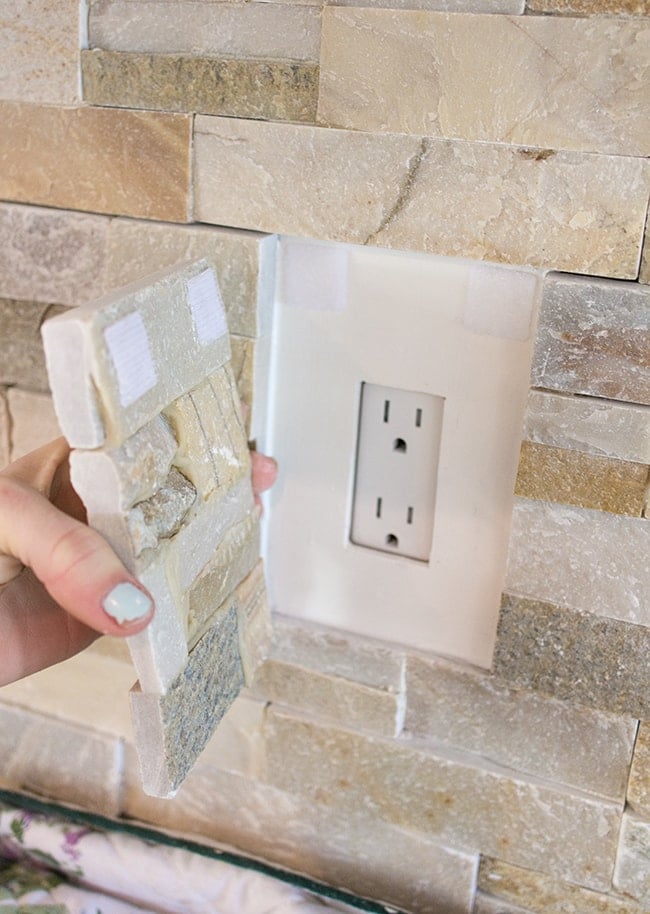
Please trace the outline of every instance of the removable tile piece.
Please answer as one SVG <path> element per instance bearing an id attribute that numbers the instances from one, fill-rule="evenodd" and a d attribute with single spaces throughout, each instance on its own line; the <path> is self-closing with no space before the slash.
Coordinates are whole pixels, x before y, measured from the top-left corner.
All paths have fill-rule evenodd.
<path id="1" fill-rule="evenodd" d="M 248 445 L 229 356 L 228 326 L 215 272 L 206 260 L 162 272 L 49 321 L 43 330 L 47 362 L 56 405 L 74 449 L 70 458 L 72 480 L 86 507 L 90 524 L 105 536 L 123 562 L 152 594 L 157 611 L 145 630 L 127 640 L 140 683 L 133 695 L 133 712 L 145 789 L 160 795 L 173 794 L 243 684 L 250 681 L 266 650 L 266 640 L 260 637 L 258 614 L 243 601 L 241 610 L 233 594 L 257 563 L 259 552 L 259 521 L 251 487 Z M 265 599 L 263 575 L 256 592 Z"/>

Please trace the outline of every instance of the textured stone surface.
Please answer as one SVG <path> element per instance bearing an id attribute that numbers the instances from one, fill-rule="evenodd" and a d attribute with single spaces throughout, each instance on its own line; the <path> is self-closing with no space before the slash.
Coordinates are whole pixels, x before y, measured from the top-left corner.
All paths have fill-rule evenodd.
<path id="1" fill-rule="evenodd" d="M 4 467 L 10 460 L 11 440 L 11 430 L 10 417 L 5 390 L 0 387 L 0 468 Z"/>
<path id="2" fill-rule="evenodd" d="M 22 789 L 62 801 L 84 806 L 106 815 L 117 815 L 120 802 L 121 774 L 121 748 L 119 740 L 112 736 L 106 736 L 94 729 L 79 727 L 68 721 L 63 721 L 19 708 L 0 706 L 0 781 L 5 788 Z"/>
<path id="3" fill-rule="evenodd" d="M 623 802 L 636 729 L 635 722 L 548 699 L 531 692 L 510 690 L 492 676 L 476 670 L 441 660 L 426 660 L 410 656 L 407 667 L 408 706 L 405 726 L 408 733 L 416 737 L 432 739 L 438 744 L 472 753 L 479 764 L 484 759 L 527 774 Z"/>
<path id="4" fill-rule="evenodd" d="M 318 93 L 318 67 L 315 63 L 292 61 L 223 58 L 219 59 L 171 54 L 126 53 L 96 50 L 81 52 L 84 100 L 91 104 L 124 108 L 187 112 L 258 119 L 314 122 Z"/>
<path id="5" fill-rule="evenodd" d="M 11 0 L 1 0 L 0 9 L 0 95 L 3 99 L 56 104 L 74 103 L 79 96 L 78 62 L 80 17 L 78 0 L 31 0 L 17 4 Z"/>
<path id="6" fill-rule="evenodd" d="M 92 448 L 105 443 L 110 446 L 119 445 L 178 397 L 186 394 L 229 359 L 230 353 L 225 316 L 213 272 L 206 261 L 199 261 L 175 270 L 167 270 L 115 291 L 104 297 L 60 316 L 44 325 L 43 334 L 50 382 L 61 426 L 73 447 Z M 211 278 L 209 296 L 205 300 L 206 311 L 200 318 L 194 309 L 197 303 L 196 285 Z M 198 304 L 204 308 L 202 292 Z"/>
<path id="7" fill-rule="evenodd" d="M 501 142 L 547 150 L 572 149 L 612 154 L 647 155 L 650 150 L 650 101 L 644 89 L 648 61 L 645 49 L 650 30 L 641 23 L 609 19 L 595 20 L 587 30 L 582 20 L 550 17 L 490 16 L 326 7 L 324 12 L 318 116 L 323 124 L 360 130 L 435 136 L 482 142 Z M 418 88 L 404 94 L 404 85 Z"/>
<path id="8" fill-rule="evenodd" d="M 71 305 L 78 305 L 98 296 L 105 290 L 104 281 L 108 225 L 109 221 L 106 217 L 4 203 L 0 207 L 0 294 L 5 298 Z"/>
<path id="9" fill-rule="evenodd" d="M 650 821 L 627 814 L 623 818 L 619 850 L 614 878 L 614 885 L 620 892 L 637 900 L 642 907 L 643 912 L 647 911 L 650 906 Z"/>
<path id="10" fill-rule="evenodd" d="M 647 659 L 650 648 L 650 629 L 565 608 L 541 601 L 504 594 L 494 656 L 494 672 L 515 688 L 534 689 L 561 699 L 637 718 L 650 717 L 650 670 Z"/>
<path id="11" fill-rule="evenodd" d="M 390 824 L 407 828 L 467 852 L 480 850 L 521 866 L 536 866 L 559 877 L 601 890 L 610 885 L 621 807 L 541 781 L 517 777 L 511 770 L 484 764 L 480 766 L 461 753 L 426 748 L 408 741 L 400 743 L 319 725 L 297 717 L 291 717 L 271 708 L 267 716 L 268 782 L 283 790 L 289 790 L 313 803 L 327 804 L 345 818 L 371 810 Z"/>
<path id="12" fill-rule="evenodd" d="M 0 384 L 13 385 L 17 384 L 24 388 L 40 391 L 48 391 L 48 383 L 40 331 L 40 326 L 44 320 L 63 311 L 60 307 L 35 302 L 0 299 Z"/>
<path id="13" fill-rule="evenodd" d="M 623 404 L 601 399 L 558 394 L 531 389 L 528 400 L 524 426 L 524 438 L 536 443 L 574 450 L 598 456 L 619 458 L 644 464 L 650 463 L 650 407 Z"/>
<path id="14" fill-rule="evenodd" d="M 649 473 L 648 466 L 616 459 L 589 455 L 577 451 L 524 441 L 521 448 L 515 494 L 523 498 L 538 499 L 619 514 L 640 517 L 643 509 Z"/>
<path id="15" fill-rule="evenodd" d="M 128 512 L 126 521 L 136 558 L 146 549 L 154 549 L 164 540 L 173 537 L 179 530 L 197 499 L 197 491 L 189 480 L 174 467 L 160 485 L 152 496 L 136 505 Z"/>
<path id="16" fill-rule="evenodd" d="M 650 570 L 645 560 L 648 532 L 647 520 L 633 518 L 525 499 L 515 499 L 505 586 L 509 592 L 550 602 L 595 615 L 650 626 L 650 608 L 647 596 L 650 591 Z"/>
<path id="17" fill-rule="evenodd" d="M 236 596 L 239 631 L 239 648 L 246 685 L 252 686 L 257 670 L 269 654 L 273 632 L 272 618 L 267 596 L 263 564 L 260 560 L 248 576 L 241 581 L 236 590 Z"/>
<path id="18" fill-rule="evenodd" d="M 198 0 L 149 0 L 135 4 L 129 0 L 92 0 L 89 21 L 90 46 L 109 50 L 218 56 L 223 55 L 234 58 L 258 57 L 318 61 L 320 34 L 320 8 L 302 4 L 272 3 L 205 2 Z"/>
<path id="19" fill-rule="evenodd" d="M 106 286 L 110 288 L 141 279 L 155 270 L 169 268 L 184 262 L 204 258 L 217 267 L 220 287 L 231 333 L 254 338 L 270 326 L 274 277 L 275 238 L 256 233 L 201 226 L 181 226 L 120 219 L 115 219 L 110 222 Z"/>
<path id="20" fill-rule="evenodd" d="M 183 114 L 132 111 L 86 107 L 51 107 L 2 102 L 0 106 L 0 155 L 4 163 L 0 179 L 0 195 L 7 200 L 180 222 L 188 221 L 191 119 Z"/>
<path id="21" fill-rule="evenodd" d="M 237 696 L 243 684 L 243 675 L 238 646 L 238 630 L 236 606 L 229 601 L 217 615 L 212 626 L 190 653 L 186 666 L 163 697 L 136 691 L 132 692 L 132 707 L 137 740 L 139 744 L 143 783 L 145 791 L 156 796 L 168 796 L 174 794 L 208 741 L 218 723 Z"/>
<path id="22" fill-rule="evenodd" d="M 650 820 L 650 722 L 644 721 L 640 723 L 634 751 L 633 761 L 631 767 L 627 795 L 627 801 L 632 810 Z"/>
<path id="23" fill-rule="evenodd" d="M 18 388 L 10 388 L 7 392 L 7 401 L 10 415 L 11 437 L 11 459 L 14 460 L 60 436 L 61 433 L 50 395 L 36 392 L 24 391 Z"/>
<path id="24" fill-rule="evenodd" d="M 644 240 L 642 254 L 639 281 L 646 284 L 650 284 L 650 213 L 649 213 Z"/>
<path id="25" fill-rule="evenodd" d="M 381 8 L 385 7 L 395 10 L 403 9 L 412 10 L 427 10 L 472 13 L 498 13 L 519 14 L 523 12 L 525 7 L 525 0 L 373 0 L 373 7 Z M 340 0 L 336 6 L 358 6 L 358 0 Z"/>
<path id="26" fill-rule="evenodd" d="M 562 152 L 546 155 L 538 150 L 387 134 L 377 134 L 199 116 L 195 123 L 195 214 L 202 221 L 300 236 L 367 244 L 624 277 L 636 277 L 650 182 L 650 164 L 636 158 L 596 156 Z"/>
<path id="27" fill-rule="evenodd" d="M 619 15 L 648 16 L 650 11 L 646 0 L 526 0 L 526 8 L 532 12 L 570 14 L 585 16 L 594 15 Z"/>
<path id="28" fill-rule="evenodd" d="M 575 277 L 554 276 L 546 278 L 539 318 L 538 331 L 531 376 L 533 386 L 641 403 L 650 404 L 650 289 L 643 285 Z"/>
<path id="29" fill-rule="evenodd" d="M 480 891 L 477 891 L 474 903 L 472 910 L 472 914 L 534 914 L 536 913 L 511 904 L 503 900 L 484 893 Z"/>
<path id="30" fill-rule="evenodd" d="M 513 904 L 536 914 L 553 914 L 560 911 L 571 911 L 571 914 L 643 914 L 642 910 L 627 899 L 620 896 L 598 893 L 551 878 L 547 875 L 513 866 L 491 858 L 483 858 L 480 863 L 478 879 L 478 889 L 488 894 L 492 894 L 509 905 Z M 508 907 L 504 911 L 509 912 L 512 908 Z"/>

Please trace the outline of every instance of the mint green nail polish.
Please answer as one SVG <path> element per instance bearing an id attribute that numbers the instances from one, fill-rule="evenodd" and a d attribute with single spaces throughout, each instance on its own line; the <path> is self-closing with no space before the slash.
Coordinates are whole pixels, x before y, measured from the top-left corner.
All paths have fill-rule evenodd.
<path id="1" fill-rule="evenodd" d="M 118 623 L 132 622 L 143 618 L 149 613 L 152 607 L 152 601 L 148 596 L 134 585 L 128 582 L 117 584 L 102 601 L 103 610 Z"/>

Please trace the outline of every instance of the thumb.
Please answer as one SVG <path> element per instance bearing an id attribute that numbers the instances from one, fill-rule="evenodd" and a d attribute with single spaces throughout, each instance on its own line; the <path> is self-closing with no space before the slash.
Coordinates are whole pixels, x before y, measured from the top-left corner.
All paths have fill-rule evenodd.
<path id="1" fill-rule="evenodd" d="M 0 553 L 14 558 L 30 568 L 56 602 L 70 614 L 97 631 L 112 635 L 132 635 L 144 628 L 153 614 L 153 600 L 140 584 L 125 568 L 103 537 L 82 523 L 60 511 L 34 489 L 15 479 L 0 476 Z"/>

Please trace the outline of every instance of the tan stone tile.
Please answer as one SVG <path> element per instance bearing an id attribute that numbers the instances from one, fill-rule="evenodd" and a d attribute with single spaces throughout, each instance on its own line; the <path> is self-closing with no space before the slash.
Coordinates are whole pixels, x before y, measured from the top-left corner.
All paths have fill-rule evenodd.
<path id="1" fill-rule="evenodd" d="M 520 497 L 555 502 L 619 514 L 641 517 L 649 474 L 649 466 L 615 459 L 589 455 L 577 451 L 524 441 L 522 445 L 515 489 L 515 494 Z"/>
<path id="2" fill-rule="evenodd" d="M 246 686 L 252 686 L 256 674 L 259 667 L 269 655 L 273 631 L 272 619 L 266 589 L 263 561 L 259 560 L 248 576 L 238 584 L 235 594 L 236 598 L 239 630 L 239 648 Z"/>
<path id="3" fill-rule="evenodd" d="M 630 774 L 627 793 L 627 800 L 631 809 L 638 814 L 650 819 L 650 722 L 642 721 L 639 727 Z"/>
<path id="4" fill-rule="evenodd" d="M 38 106 L 4 102 L 0 104 L 0 151 L 4 164 L 0 180 L 0 195 L 7 200 L 156 219 L 184 222 L 189 220 L 189 167 L 191 120 L 186 115 L 86 107 L 73 108 Z"/>
<path id="5" fill-rule="evenodd" d="M 11 421 L 7 401 L 6 390 L 0 388 L 0 468 L 4 467 L 10 461 L 11 439 Z"/>
<path id="6" fill-rule="evenodd" d="M 202 221 L 302 236 L 584 272 L 625 277 L 635 277 L 650 184 L 650 164 L 638 158 L 597 156 L 565 152 L 541 155 L 535 150 L 388 134 L 377 134 L 197 116 L 195 121 L 195 215 Z"/>
<path id="7" fill-rule="evenodd" d="M 79 77 L 78 68 L 80 16 L 78 0 L 31 0 L 27 3 L 16 3 L 11 0 L 3 0 L 0 4 L 0 94 L 2 98 L 21 101 L 61 104 L 73 103 L 79 99 Z"/>
<path id="8" fill-rule="evenodd" d="M 602 891 L 610 885 L 622 808 L 585 794 L 552 787 L 548 782 L 519 778 L 509 770 L 471 762 L 467 756 L 426 748 L 416 741 L 395 742 L 319 725 L 302 718 L 286 716 L 272 707 L 266 718 L 268 781 L 272 786 L 289 791 L 316 805 L 324 804 L 347 820 L 370 810 L 389 824 L 423 834 L 430 839 L 469 852 L 498 853 L 502 859 L 520 866 L 539 866 L 552 875 Z M 540 847 L 545 849 L 540 861 Z"/>
<path id="9" fill-rule="evenodd" d="M 649 212 L 648 221 L 646 224 L 646 228 L 643 245 L 639 281 L 646 284 L 650 284 L 650 214 Z"/>
<path id="10" fill-rule="evenodd" d="M 152 54 L 96 50 L 81 52 L 84 100 L 94 105 L 139 109 L 188 112 L 235 117 L 302 122 L 315 122 L 318 91 L 318 65 L 310 62 L 272 60 L 198 57 L 173 54 Z"/>
<path id="11" fill-rule="evenodd" d="M 41 323 L 49 317 L 62 312 L 63 308 L 36 302 L 0 299 L 0 384 L 11 385 L 18 385 L 24 388 L 43 392 L 49 389 L 40 330 Z"/>
<path id="12" fill-rule="evenodd" d="M 604 18 L 593 22 L 587 31 L 582 20 L 557 17 L 519 17 L 326 7 L 324 11 L 318 119 L 323 124 L 346 128 L 462 139 L 477 142 L 506 143 L 546 150 L 573 149 L 609 154 L 647 155 L 650 150 L 650 101 L 644 89 L 645 55 L 642 23 Z M 615 52 L 616 67 L 610 63 Z M 404 86 L 416 88 L 405 93 Z"/>
<path id="13" fill-rule="evenodd" d="M 478 879 L 478 890 L 495 896 L 509 905 L 503 910 L 511 912 L 510 904 L 538 914 L 554 914 L 559 911 L 570 911 L 574 914 L 643 914 L 642 910 L 627 898 L 617 895 L 593 892 L 576 885 L 569 884 L 532 870 L 524 869 L 488 857 L 481 860 Z"/>
<path id="14" fill-rule="evenodd" d="M 245 337 L 255 338 L 270 327 L 274 280 L 275 238 L 261 234 L 206 226 L 182 226 L 121 219 L 115 219 L 110 222 L 106 288 L 110 289 L 145 277 L 155 270 L 173 267 L 184 262 L 204 258 L 216 266 L 230 332 Z"/>
<path id="15" fill-rule="evenodd" d="M 116 51 L 188 54 L 204 56 L 242 58 L 273 58 L 318 61 L 320 33 L 320 8 L 307 5 L 282 3 L 200 2 L 184 0 L 146 0 L 135 5 L 129 0 L 93 0 L 90 8 L 89 25 L 90 47 Z"/>
<path id="16" fill-rule="evenodd" d="M 620 841 L 619 850 L 614 877 L 614 886 L 627 897 L 631 897 L 638 901 L 640 906 L 639 914 L 644 914 L 650 906 L 650 867 L 647 863 L 650 859 L 650 822 L 627 813 L 623 818 Z"/>
<path id="17" fill-rule="evenodd" d="M 117 815 L 120 807 L 121 770 L 121 748 L 119 740 L 70 723 L 21 709 L 0 706 L 0 780 L 5 787 L 38 793 L 52 799 L 85 807 L 104 815 Z"/>
<path id="18" fill-rule="evenodd" d="M 645 285 L 574 276 L 549 275 L 545 280 L 531 376 L 533 386 L 650 405 L 650 289 Z"/>
<path id="19" fill-rule="evenodd" d="M 61 432 L 51 399 L 48 394 L 20 390 L 19 388 L 10 388 L 7 392 L 7 400 L 10 412 L 11 430 L 11 459 L 14 460 L 60 436 Z"/>
<path id="20" fill-rule="evenodd" d="M 650 627 L 650 607 L 645 596 L 650 590 L 650 569 L 646 560 L 648 528 L 645 520 L 584 509 L 517 498 L 514 505 L 505 587 L 509 592 L 550 602 L 583 612 Z"/>
<path id="21" fill-rule="evenodd" d="M 515 688 L 533 689 L 560 699 L 635 718 L 650 717 L 650 675 L 647 658 L 650 647 L 650 627 L 626 623 L 511 594 L 504 594 L 498 628 L 493 667 L 496 675 Z"/>
<path id="22" fill-rule="evenodd" d="M 543 13 L 554 13 L 585 16 L 614 15 L 649 16 L 650 12 L 647 0 L 526 0 L 526 6 L 529 11 Z"/>
<path id="23" fill-rule="evenodd" d="M 530 441 L 559 448 L 567 448 L 597 456 L 618 458 L 639 463 L 650 463 L 650 408 L 591 397 L 587 398 L 535 390 L 530 390 L 524 422 L 524 438 Z"/>
<path id="24" fill-rule="evenodd" d="M 337 809 L 311 803 L 295 795 L 280 791 L 249 777 L 243 777 L 222 769 L 219 756 L 209 746 L 174 799 L 161 801 L 145 797 L 139 787 L 132 754 L 127 746 L 126 785 L 126 810 L 130 816 L 187 834 L 204 836 L 332 885 L 421 914 L 470 914 L 477 862 L 475 856 L 448 849 L 428 839 L 384 822 L 370 810 L 357 816 L 349 809 L 343 817 Z M 282 839 L 278 840 L 278 822 L 282 824 Z"/>
<path id="25" fill-rule="evenodd" d="M 407 668 L 407 712 L 405 726 L 408 733 L 416 737 L 428 739 L 446 747 L 472 753 L 478 765 L 485 759 L 523 773 L 609 798 L 620 803 L 624 802 L 628 771 L 634 743 L 636 724 L 631 719 L 615 717 L 546 698 L 536 693 L 509 689 L 495 677 L 478 670 L 441 660 L 409 657 Z"/>
<path id="26" fill-rule="evenodd" d="M 0 207 L 0 293 L 4 298 L 70 305 L 82 304 L 106 291 L 104 280 L 106 258 L 107 236 L 109 221 L 107 217 L 4 203 Z"/>
<path id="27" fill-rule="evenodd" d="M 511 904 L 503 900 L 479 891 L 478 890 L 472 910 L 472 914 L 534 914 L 536 913 Z"/>

